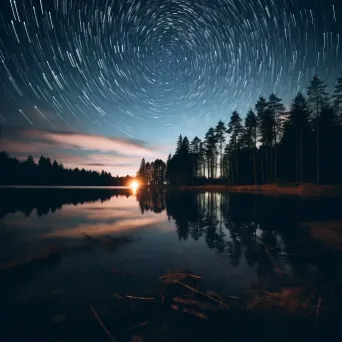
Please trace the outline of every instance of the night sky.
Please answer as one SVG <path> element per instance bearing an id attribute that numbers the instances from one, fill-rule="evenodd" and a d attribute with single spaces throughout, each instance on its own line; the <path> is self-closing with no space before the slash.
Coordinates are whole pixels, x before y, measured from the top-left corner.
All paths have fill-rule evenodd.
<path id="1" fill-rule="evenodd" d="M 180 133 L 188 135 L 191 140 L 197 134 L 201 139 L 209 127 L 215 125 L 220 118 L 228 122 L 232 111 L 237 110 L 243 117 L 261 94 L 267 96 L 274 90 L 287 106 L 297 91 L 304 91 L 313 75 L 320 75 L 331 88 L 342 70 L 342 0 L 0 0 L 0 123 L 3 128 L 1 146 L 12 155 L 22 158 L 30 153 L 36 158 L 43 153 L 62 162 L 65 166 L 108 170 L 115 174 L 135 173 L 142 156 L 166 158 L 168 152 L 173 151 L 177 137 Z"/>

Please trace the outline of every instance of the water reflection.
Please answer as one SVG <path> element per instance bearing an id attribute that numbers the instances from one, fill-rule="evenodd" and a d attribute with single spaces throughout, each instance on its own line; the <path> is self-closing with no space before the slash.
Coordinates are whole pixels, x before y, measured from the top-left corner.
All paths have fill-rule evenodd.
<path id="1" fill-rule="evenodd" d="M 142 215 L 147 212 L 161 213 L 166 209 L 167 218 L 174 221 L 179 240 L 186 240 L 190 237 L 196 241 L 204 237 L 208 247 L 219 252 L 226 252 L 237 256 L 245 250 L 248 256 L 254 254 L 248 249 L 253 249 L 250 241 L 257 241 L 278 249 L 294 249 L 295 239 L 286 240 L 288 248 L 284 248 L 287 234 L 292 236 L 300 234 L 297 228 L 300 223 L 304 222 L 329 220 L 342 218 L 341 206 L 342 202 L 341 198 L 310 198 L 291 196 L 278 197 L 247 194 L 176 192 L 160 192 L 140 191 L 137 196 Z"/>
<path id="2" fill-rule="evenodd" d="M 239 267 L 243 261 L 251 268 L 255 268 L 259 284 L 268 283 L 285 276 L 295 276 L 305 280 L 311 279 L 312 273 L 318 270 L 314 268 L 321 266 L 321 275 L 325 274 L 330 277 L 331 266 L 334 256 L 327 250 L 317 252 L 317 242 L 312 239 L 309 230 L 303 229 L 302 224 L 312 221 L 323 221 L 342 218 L 341 206 L 342 202 L 341 198 L 328 198 L 285 196 L 268 196 L 248 194 L 175 192 L 150 192 L 146 191 L 137 196 L 142 214 L 151 211 L 158 213 L 166 209 L 168 219 L 174 222 L 179 241 L 186 241 L 190 239 L 196 241 L 203 240 L 208 248 L 227 258 L 231 266 Z"/>
<path id="3" fill-rule="evenodd" d="M 340 264 L 333 264 L 329 254 L 319 255 L 313 253 L 316 242 L 312 240 L 307 230 L 300 227 L 301 222 L 341 219 L 341 198 L 329 198 L 273 197 L 245 194 L 179 192 L 151 191 L 138 188 L 135 194 L 129 189 L 0 189 L 0 267 L 16 261 L 28 260 L 46 247 L 56 246 L 57 256 L 32 265 L 28 261 L 30 268 L 0 276 L 0 299 L 3 309 L 0 319 L 7 330 L 0 332 L 0 340 L 11 340 L 13 333 L 22 334 L 17 340 L 28 339 L 36 331 L 42 331 L 45 341 L 54 340 L 59 333 L 60 326 L 54 323 L 54 318 L 64 315 L 70 323 L 65 325 L 66 341 L 75 341 L 74 331 L 84 332 L 84 336 L 75 340 L 89 341 L 97 340 L 86 329 L 94 319 L 89 313 L 89 303 L 100 309 L 104 302 L 111 306 L 114 293 L 144 296 L 154 293 L 160 286 L 159 277 L 169 271 L 190 271 L 203 277 L 203 282 L 208 289 L 215 289 L 218 293 L 239 296 L 251 285 L 268 287 L 284 282 L 301 286 L 308 284 L 317 288 L 330 282 L 340 284 L 336 281 Z M 116 235 L 132 235 L 134 242 L 114 249 L 107 242 Z M 295 256 L 285 256 L 280 253 L 295 254 Z M 92 239 L 86 240 L 83 231 Z"/>
<path id="4" fill-rule="evenodd" d="M 0 226 L 1 240 L 6 242 L 6 248 L 0 247 L 0 257 L 12 255 L 9 251 L 10 241 L 20 237 L 21 251 L 29 251 L 29 246 L 35 246 L 31 243 L 38 239 L 74 238 L 85 232 L 93 236 L 136 231 L 147 228 L 155 230 L 146 237 L 143 246 L 149 253 L 160 245 L 153 242 L 159 232 L 176 234 L 178 243 L 185 242 L 188 247 L 190 241 L 197 242 L 196 246 L 204 255 L 203 244 L 227 260 L 232 267 L 238 267 L 242 264 L 254 269 L 259 277 L 268 277 L 297 273 L 303 275 L 310 271 L 306 264 L 279 257 L 279 253 L 293 254 L 305 256 L 307 262 L 312 256 L 313 243 L 306 229 L 299 229 L 299 225 L 303 222 L 342 218 L 340 209 L 342 202 L 340 198 L 324 198 L 278 197 L 243 194 L 151 191 L 144 189 L 106 189 L 0 189 L 0 195 L 4 200 L 0 209 Z M 12 234 L 10 238 L 6 239 L 6 226 Z M 265 253 L 265 246 L 270 247 L 271 255 Z M 159 249 L 150 259 L 157 258 L 156 253 L 163 253 Z M 13 243 L 12 251 L 18 250 L 17 246 Z M 170 244 L 170 236 L 166 244 Z"/>
<path id="5" fill-rule="evenodd" d="M 0 209 L 0 219 L 10 213 L 23 212 L 28 217 L 35 209 L 39 217 L 62 209 L 62 205 L 71 204 L 75 205 L 99 201 L 104 202 L 110 200 L 111 197 L 116 196 L 124 196 L 128 197 L 132 194 L 130 189 L 119 189 L 111 190 L 96 188 L 89 189 L 83 188 L 2 188 L 0 191 L 0 198 L 2 199 Z"/>

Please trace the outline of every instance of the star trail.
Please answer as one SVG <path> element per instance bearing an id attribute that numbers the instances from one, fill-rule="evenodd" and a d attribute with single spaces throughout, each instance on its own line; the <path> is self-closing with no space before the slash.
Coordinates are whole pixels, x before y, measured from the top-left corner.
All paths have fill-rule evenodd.
<path id="1" fill-rule="evenodd" d="M 185 130 L 201 134 L 220 119 L 228 120 L 232 111 L 236 109 L 244 116 L 260 94 L 268 96 L 273 90 L 288 104 L 297 91 L 305 89 L 314 74 L 318 74 L 331 86 L 342 68 L 342 5 L 341 1 L 263 0 L 92 0 L 2 0 L 0 7 L 0 93 L 1 106 L 0 119 L 2 125 L 95 132 L 145 140 L 149 143 L 167 136 L 173 137 Z"/>

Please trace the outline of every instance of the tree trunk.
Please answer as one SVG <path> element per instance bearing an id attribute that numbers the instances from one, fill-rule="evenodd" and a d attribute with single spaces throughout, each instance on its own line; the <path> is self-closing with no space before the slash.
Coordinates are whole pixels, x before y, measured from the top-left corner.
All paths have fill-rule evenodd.
<path id="1" fill-rule="evenodd" d="M 277 143 L 275 140 L 274 155 L 274 180 L 276 183 L 277 179 Z"/>
<path id="2" fill-rule="evenodd" d="M 232 158 L 230 158 L 230 172 L 232 181 L 232 185 L 235 185 L 235 173 L 232 161 Z"/>
<path id="3" fill-rule="evenodd" d="M 296 145 L 295 152 L 295 181 L 297 184 L 298 180 L 298 172 L 299 174 L 298 169 L 298 149 Z"/>
<path id="4" fill-rule="evenodd" d="M 277 129 L 276 125 L 277 125 L 276 119 L 276 115 L 275 114 L 274 121 L 275 119 L 274 130 L 274 164 L 273 177 L 273 181 L 275 182 L 277 178 Z"/>
<path id="5" fill-rule="evenodd" d="M 211 161 L 211 177 L 214 178 L 215 176 L 215 169 L 214 165 L 215 161 L 214 155 L 213 154 Z"/>
<path id="6" fill-rule="evenodd" d="M 274 166 L 273 159 L 273 148 L 272 143 L 270 147 L 269 158 L 269 183 L 273 183 L 273 170 Z"/>
<path id="7" fill-rule="evenodd" d="M 207 159 L 208 165 L 207 164 L 208 171 L 207 169 L 208 173 L 208 180 L 210 177 L 210 159 L 208 156 L 208 161 Z"/>
<path id="8" fill-rule="evenodd" d="M 253 164 L 254 170 L 254 183 L 256 186 L 257 181 L 256 174 L 256 150 L 257 136 L 256 129 L 255 127 L 254 138 L 253 156 L 254 158 Z"/>
<path id="9" fill-rule="evenodd" d="M 257 181 L 256 183 L 256 147 L 254 147 L 253 150 L 253 162 L 254 178 L 254 183 L 256 186 Z"/>
<path id="10" fill-rule="evenodd" d="M 260 162 L 261 166 L 261 183 L 264 184 L 264 159 L 262 154 L 261 153 L 261 158 L 260 158 L 261 160 L 261 164 Z"/>
<path id="11" fill-rule="evenodd" d="M 303 166 L 303 133 L 301 128 L 300 135 L 300 180 L 302 184 L 303 182 L 304 175 Z"/>
<path id="12" fill-rule="evenodd" d="M 236 150 L 236 180 L 238 185 L 239 183 L 239 164 L 238 157 L 239 159 L 238 151 L 238 147 Z"/>
<path id="13" fill-rule="evenodd" d="M 316 173 L 317 180 L 316 181 L 319 186 L 320 182 L 320 160 L 319 141 L 319 99 L 317 96 L 316 108 L 317 112 L 316 113 L 316 135 Z"/>
<path id="14" fill-rule="evenodd" d="M 266 170 L 265 175 L 265 183 L 268 183 L 269 181 L 269 177 L 268 172 L 269 174 L 268 161 L 268 146 L 265 146 L 266 151 L 266 155 L 265 170 Z"/>
<path id="15" fill-rule="evenodd" d="M 331 171 L 331 166 L 329 164 L 329 160 L 328 153 L 329 155 L 328 143 L 326 143 L 325 149 L 325 153 L 326 157 L 325 164 L 326 174 L 323 180 L 323 182 L 328 183 L 330 184 L 331 180 L 330 173 L 331 175 L 330 169 Z"/>
<path id="16" fill-rule="evenodd" d="M 222 141 L 220 144 L 220 177 L 222 180 L 223 176 L 223 162 L 222 147 Z"/>
<path id="17" fill-rule="evenodd" d="M 316 180 L 318 186 L 320 183 L 320 155 L 319 132 L 319 128 L 317 123 L 316 136 L 316 150 L 317 148 L 316 155 Z"/>

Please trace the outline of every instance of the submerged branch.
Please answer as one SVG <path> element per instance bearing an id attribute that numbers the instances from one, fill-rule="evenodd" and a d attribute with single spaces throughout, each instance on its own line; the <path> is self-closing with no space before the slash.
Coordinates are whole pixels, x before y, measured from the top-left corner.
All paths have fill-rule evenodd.
<path id="1" fill-rule="evenodd" d="M 126 298 L 131 299 L 137 300 L 148 301 L 153 301 L 156 299 L 153 297 L 139 297 L 128 295 L 126 295 Z"/>
<path id="2" fill-rule="evenodd" d="M 104 324 L 93 307 L 94 306 L 90 305 L 90 309 L 91 309 L 95 317 L 103 329 L 109 337 L 113 342 L 117 342 L 117 341 L 113 336 L 111 333 Z"/>
<path id="3" fill-rule="evenodd" d="M 144 321 L 132 327 L 125 330 L 124 331 L 124 332 L 132 330 L 136 328 L 148 325 L 151 321 L 157 317 L 157 315 L 155 315 L 153 316 L 147 320 Z"/>
<path id="4" fill-rule="evenodd" d="M 229 308 L 228 305 L 221 301 L 210 296 L 209 295 L 194 288 L 179 281 L 174 281 L 177 283 L 189 289 L 210 299 L 211 300 L 216 302 L 227 308 Z"/>

